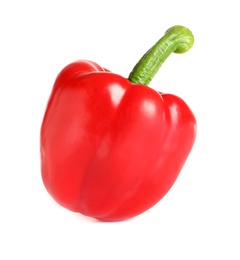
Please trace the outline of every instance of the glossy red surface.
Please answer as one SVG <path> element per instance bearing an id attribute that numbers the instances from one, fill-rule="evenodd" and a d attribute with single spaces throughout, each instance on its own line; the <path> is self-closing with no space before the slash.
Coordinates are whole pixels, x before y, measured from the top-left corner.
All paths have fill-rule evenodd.
<path id="1" fill-rule="evenodd" d="M 196 121 L 192 112 L 182 99 L 173 95 L 160 93 L 146 86 L 132 83 L 128 80 L 118 75 L 105 70 L 95 63 L 88 61 L 77 61 L 64 68 L 57 78 L 48 103 L 41 130 L 41 147 L 42 177 L 45 187 L 53 198 L 61 205 L 70 210 L 105 221 L 120 221 L 136 216 L 147 210 L 157 203 L 171 188 L 180 172 L 192 148 L 196 134 Z"/>

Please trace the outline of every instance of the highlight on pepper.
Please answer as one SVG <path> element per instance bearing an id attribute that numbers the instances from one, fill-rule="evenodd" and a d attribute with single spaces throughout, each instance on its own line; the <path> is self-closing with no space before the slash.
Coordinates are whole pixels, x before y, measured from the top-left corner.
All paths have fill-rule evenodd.
<path id="1" fill-rule="evenodd" d="M 67 209 L 103 221 L 122 221 L 139 215 L 152 207 L 164 197 L 173 185 L 182 169 L 192 149 L 196 136 L 196 130 L 197 126 L 195 116 L 184 100 L 177 96 L 152 89 L 148 85 L 163 63 L 171 53 L 183 53 L 189 50 L 194 42 L 194 37 L 190 30 L 182 26 L 174 26 L 167 30 L 164 36 L 151 48 L 146 52 L 133 69 L 128 78 L 122 76 L 105 69 L 93 61 L 79 60 L 68 65 L 60 72 L 56 79 L 49 99 L 41 126 L 40 141 L 41 169 L 42 179 L 46 189 L 56 202 Z"/>

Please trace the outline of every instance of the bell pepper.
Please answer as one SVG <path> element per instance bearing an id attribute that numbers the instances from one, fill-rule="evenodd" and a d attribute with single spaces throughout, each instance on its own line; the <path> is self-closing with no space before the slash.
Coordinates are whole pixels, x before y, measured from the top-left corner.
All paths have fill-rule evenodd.
<path id="1" fill-rule="evenodd" d="M 122 221 L 138 215 L 151 208 L 163 198 L 175 182 L 193 146 L 196 135 L 196 120 L 193 113 L 185 102 L 175 95 L 163 93 L 152 89 L 148 85 L 162 64 L 172 52 L 183 53 L 189 50 L 193 46 L 194 38 L 190 30 L 182 26 L 175 26 L 167 30 L 163 37 L 142 57 L 127 78 L 111 72 L 94 62 L 86 60 L 79 60 L 68 65 L 61 71 L 57 77 L 50 96 L 41 126 L 40 142 L 42 179 L 46 189 L 56 202 L 69 210 L 103 221 Z"/>

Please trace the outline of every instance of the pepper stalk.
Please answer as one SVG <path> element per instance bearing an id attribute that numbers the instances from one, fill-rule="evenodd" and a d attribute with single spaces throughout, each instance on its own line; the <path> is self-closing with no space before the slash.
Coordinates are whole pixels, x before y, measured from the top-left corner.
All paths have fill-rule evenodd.
<path id="1" fill-rule="evenodd" d="M 194 37 L 192 33 L 188 28 L 178 25 L 170 28 L 166 31 L 164 36 L 151 48 L 145 53 L 135 66 L 127 79 L 133 83 L 148 85 L 164 62 L 172 52 L 177 53 L 184 53 L 188 51 L 193 45 L 194 41 Z"/>

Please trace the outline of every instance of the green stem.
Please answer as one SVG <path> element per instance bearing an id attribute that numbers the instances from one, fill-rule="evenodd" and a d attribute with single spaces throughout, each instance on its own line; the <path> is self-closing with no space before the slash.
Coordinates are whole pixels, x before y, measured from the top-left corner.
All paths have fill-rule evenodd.
<path id="1" fill-rule="evenodd" d="M 152 48 L 148 50 L 135 66 L 130 74 L 128 79 L 133 83 L 148 85 L 159 69 L 163 63 L 168 57 L 172 52 L 177 53 L 184 53 L 189 50 L 192 46 L 194 42 L 194 37 L 190 30 L 185 27 L 181 26 L 174 26 L 167 30 L 165 34 Z"/>

